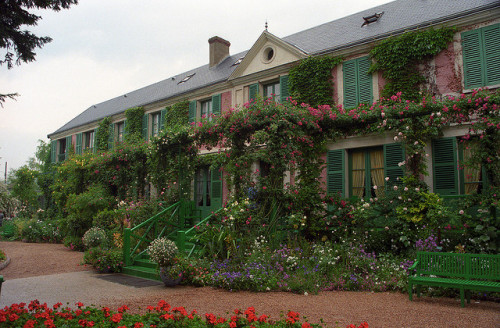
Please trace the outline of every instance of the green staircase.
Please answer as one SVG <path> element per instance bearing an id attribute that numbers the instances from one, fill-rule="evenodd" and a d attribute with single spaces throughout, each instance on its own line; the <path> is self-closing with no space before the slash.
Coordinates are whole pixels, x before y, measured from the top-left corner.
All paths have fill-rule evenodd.
<path id="1" fill-rule="evenodd" d="M 133 228 L 124 228 L 123 247 L 124 267 L 122 271 L 125 274 L 153 280 L 160 280 L 157 270 L 157 264 L 149 260 L 146 249 L 153 240 L 160 237 L 166 237 L 175 242 L 180 252 L 185 253 L 186 257 L 192 256 L 196 251 L 196 245 L 190 241 L 195 232 L 195 227 L 192 222 L 197 222 L 198 225 L 208 221 L 212 214 L 200 221 L 201 217 L 200 211 L 196 209 L 193 201 L 187 201 L 183 200 L 176 203 L 154 215 L 154 216 Z"/>

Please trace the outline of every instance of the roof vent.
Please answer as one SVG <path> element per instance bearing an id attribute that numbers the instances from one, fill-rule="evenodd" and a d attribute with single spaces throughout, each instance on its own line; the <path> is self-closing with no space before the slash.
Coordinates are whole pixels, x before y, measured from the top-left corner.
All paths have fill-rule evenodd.
<path id="1" fill-rule="evenodd" d="M 234 66 L 238 65 L 243 61 L 244 57 L 240 57 L 237 61 L 232 64 L 232 66 Z"/>
<path id="2" fill-rule="evenodd" d="M 383 12 L 379 13 L 376 13 L 370 16 L 364 17 L 363 18 L 364 22 L 361 27 L 362 27 L 371 23 L 378 21 L 378 19 L 385 13 Z"/>

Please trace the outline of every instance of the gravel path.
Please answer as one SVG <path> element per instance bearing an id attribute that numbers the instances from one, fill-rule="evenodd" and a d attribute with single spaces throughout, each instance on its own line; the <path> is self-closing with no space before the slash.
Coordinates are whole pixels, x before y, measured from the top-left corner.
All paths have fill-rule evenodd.
<path id="1" fill-rule="evenodd" d="M 55 244 L 29 244 L 18 242 L 0 242 L 0 247 L 11 259 L 11 263 L 0 272 L 6 280 L 1 296 L 7 298 L 4 292 L 21 295 L 27 292 L 23 286 L 29 281 L 38 281 L 39 301 L 57 299 L 59 291 L 63 290 L 78 299 L 67 300 L 70 304 L 78 301 L 99 306 L 109 306 L 114 309 L 126 303 L 135 312 L 144 311 L 146 306 L 155 304 L 163 298 L 173 306 L 183 306 L 189 311 L 195 309 L 201 314 L 210 312 L 227 317 L 227 313 L 237 308 L 244 309 L 254 305 L 258 314 L 267 314 L 278 320 L 281 313 L 293 310 L 308 318 L 309 322 L 320 323 L 321 318 L 327 327 L 344 327 L 350 323 L 359 324 L 365 321 L 372 327 L 500 327 L 500 303 L 471 301 L 465 308 L 461 308 L 459 299 L 425 297 L 409 302 L 407 294 L 395 293 L 340 292 L 322 292 L 317 295 L 299 295 L 281 292 L 256 293 L 248 292 L 231 292 L 207 287 L 201 288 L 178 286 L 174 288 L 166 288 L 162 286 L 133 287 L 106 281 L 113 276 L 98 275 L 84 266 L 79 265 L 84 254 L 67 250 L 64 246 Z M 56 288 L 46 288 L 49 283 L 56 284 Z M 87 288 L 77 285 L 83 282 Z M 45 276 L 38 279 L 29 277 Z M 92 287 L 99 291 L 94 293 Z M 17 294 L 13 289 L 18 288 Z"/>

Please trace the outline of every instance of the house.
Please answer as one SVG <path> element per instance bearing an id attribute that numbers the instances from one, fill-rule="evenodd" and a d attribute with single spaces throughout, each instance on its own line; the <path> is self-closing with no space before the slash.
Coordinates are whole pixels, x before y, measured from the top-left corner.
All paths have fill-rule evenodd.
<path id="1" fill-rule="evenodd" d="M 333 102 L 346 108 L 378 100 L 387 82 L 379 71 L 368 75 L 371 60 L 368 54 L 379 41 L 411 31 L 449 26 L 457 28 L 446 48 L 420 68 L 426 79 L 426 87 L 437 97 L 467 93 L 478 87 L 498 88 L 500 84 L 500 2 L 492 0 L 398 0 L 281 38 L 265 30 L 248 51 L 230 55 L 230 42 L 219 37 L 209 38 L 209 63 L 137 90 L 92 106 L 48 136 L 52 142 L 52 162 L 65 160 L 71 147 L 78 153 L 95 148 L 96 126 L 105 117 L 111 117 L 113 142 L 123 141 L 126 109 L 139 106 L 144 107 L 143 136 L 147 140 L 161 129 L 163 108 L 188 99 L 190 121 L 198 120 L 203 116 L 222 113 L 260 95 L 284 102 L 289 95 L 288 71 L 301 60 L 310 57 L 330 56 L 343 58 L 343 62 L 333 68 L 331 74 L 333 85 Z M 404 158 L 401 148 L 395 143 L 392 134 L 378 136 L 352 137 L 328 145 L 328 152 L 325 156 L 327 167 L 322 176 L 330 191 L 340 192 L 344 197 L 357 196 L 377 196 L 375 185 L 383 185 L 385 176 L 402 174 L 397 164 Z M 429 176 L 423 178 L 433 191 L 446 195 L 457 195 L 470 193 L 481 186 L 481 177 L 474 173 L 467 178 L 457 170 L 458 159 L 468 156 L 457 144 L 457 138 L 468 133 L 467 127 L 456 127 L 446 130 L 443 138 L 427 145 Z M 210 178 L 209 169 L 198 172 L 197 184 L 213 184 L 216 180 Z M 210 186 L 200 186 L 194 190 L 211 190 Z M 202 199 L 208 195 L 197 193 L 195 197 Z"/>

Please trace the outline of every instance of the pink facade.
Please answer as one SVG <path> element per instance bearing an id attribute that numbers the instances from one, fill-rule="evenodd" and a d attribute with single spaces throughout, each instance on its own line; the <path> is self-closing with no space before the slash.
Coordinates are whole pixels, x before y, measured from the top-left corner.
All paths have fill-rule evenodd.
<path id="1" fill-rule="evenodd" d="M 231 91 L 228 91 L 221 94 L 221 113 L 224 113 L 230 109 L 231 109 L 232 104 L 232 100 Z"/>
<path id="2" fill-rule="evenodd" d="M 461 92 L 461 74 L 455 70 L 455 60 L 456 56 L 453 43 L 448 44 L 448 48 L 440 52 L 435 58 L 435 75 L 436 87 L 439 95 L 445 94 Z"/>

